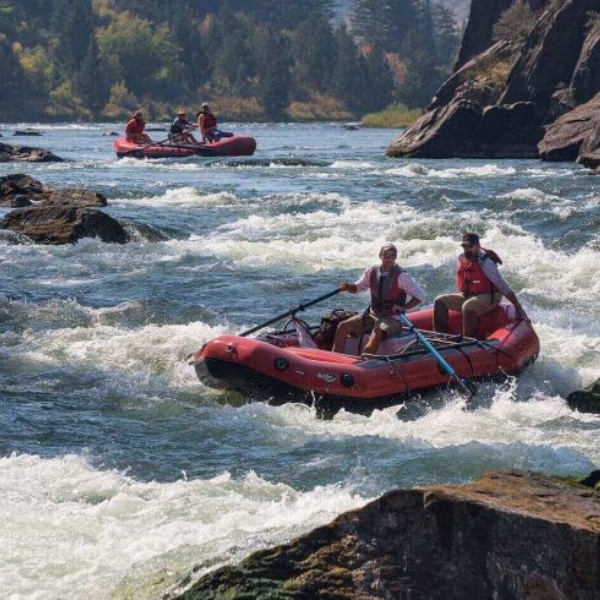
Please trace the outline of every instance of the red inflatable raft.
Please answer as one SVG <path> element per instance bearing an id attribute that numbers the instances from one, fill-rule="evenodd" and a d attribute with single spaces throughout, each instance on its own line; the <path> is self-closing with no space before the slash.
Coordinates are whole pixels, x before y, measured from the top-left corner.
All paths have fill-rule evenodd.
<path id="1" fill-rule="evenodd" d="M 256 139 L 246 136 L 232 136 L 215 142 L 195 144 L 186 144 L 166 142 L 157 142 L 149 144 L 136 144 L 129 141 L 124 137 L 119 137 L 114 141 L 113 148 L 119 158 L 130 156 L 136 158 L 183 158 L 191 156 L 248 156 L 253 155 L 256 149 Z"/>
<path id="2" fill-rule="evenodd" d="M 410 394 L 446 385 L 449 378 L 434 356 L 407 330 L 400 336 L 386 340 L 381 344 L 377 354 L 364 359 L 358 356 L 358 340 L 349 338 L 345 349 L 355 355 L 333 353 L 314 336 L 298 335 L 297 327 L 287 325 L 284 330 L 253 338 L 230 335 L 223 335 L 206 343 L 195 355 L 194 364 L 197 375 L 202 382 L 212 387 L 236 389 L 253 398 L 259 393 L 275 403 L 298 400 L 310 403 L 314 402 L 333 409 L 345 408 L 362 411 L 401 402 Z M 432 332 L 433 309 L 410 313 L 410 319 L 460 377 L 481 378 L 516 373 L 535 360 L 539 352 L 539 339 L 528 322 L 517 319 L 512 305 L 502 304 L 481 319 L 481 339 L 462 339 L 457 335 L 462 329 L 462 314 L 450 312 L 450 334 Z M 363 336 L 360 347 L 364 347 L 367 336 Z M 318 328 L 307 328 L 315 334 Z"/>

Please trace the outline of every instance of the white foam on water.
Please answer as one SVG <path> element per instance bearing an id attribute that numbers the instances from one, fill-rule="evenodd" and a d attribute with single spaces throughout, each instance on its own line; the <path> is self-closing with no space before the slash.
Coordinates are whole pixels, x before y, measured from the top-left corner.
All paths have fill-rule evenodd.
<path id="1" fill-rule="evenodd" d="M 330 165 L 329 169 L 350 170 L 355 171 L 368 169 L 373 168 L 373 164 L 366 161 L 354 160 L 336 160 Z"/>
<path id="2" fill-rule="evenodd" d="M 250 470 L 242 479 L 234 479 L 227 472 L 208 480 L 187 480 L 184 473 L 179 481 L 168 483 L 136 481 L 123 472 L 95 469 L 82 457 L 69 455 L 61 458 L 43 459 L 36 455 L 13 455 L 0 459 L 0 494 L 3 499 L 3 517 L 0 521 L 0 538 L 4 559 L 0 564 L 0 589 L 11 599 L 46 599 L 51 598 L 100 600 L 110 597 L 157 598 L 199 565 L 197 577 L 220 564 L 238 560 L 258 549 L 286 541 L 330 521 L 340 512 L 360 506 L 367 500 L 355 494 L 351 485 L 330 485 L 303 492 L 281 483 L 266 481 Z"/>
<path id="3" fill-rule="evenodd" d="M 122 205 L 125 206 L 142 206 L 144 205 L 156 207 L 170 206 L 177 207 L 194 207 L 223 206 L 234 205 L 240 202 L 240 198 L 229 192 L 210 193 L 193 187 L 188 186 L 175 189 L 169 189 L 164 194 L 157 196 L 138 198 L 133 199 L 129 198 L 119 198 L 110 202 L 116 206 Z"/>
<path id="4" fill-rule="evenodd" d="M 45 332 L 32 330 L 23 335 L 22 346 L 13 350 L 20 350 L 23 358 L 31 362 L 32 368 L 44 368 L 49 365 L 58 366 L 67 363 L 71 369 L 92 371 L 99 367 L 111 375 L 106 377 L 106 386 L 119 389 L 125 386 L 135 392 L 136 388 L 149 388 L 164 391 L 165 385 L 183 388 L 192 388 L 198 386 L 198 382 L 186 359 L 189 354 L 198 350 L 204 342 L 224 333 L 224 327 L 211 327 L 201 322 L 194 322 L 182 325 L 149 325 L 135 329 L 123 329 L 102 324 L 49 330 Z M 101 310 L 95 317 L 101 321 L 103 315 Z"/>
<path id="5" fill-rule="evenodd" d="M 400 167 L 395 167 L 382 171 L 387 175 L 406 177 L 420 177 L 446 179 L 469 178 L 477 178 L 494 177 L 510 175 L 517 173 L 516 167 L 502 167 L 496 164 L 487 164 L 479 166 L 457 167 L 443 168 L 443 166 L 430 166 L 411 164 Z"/>

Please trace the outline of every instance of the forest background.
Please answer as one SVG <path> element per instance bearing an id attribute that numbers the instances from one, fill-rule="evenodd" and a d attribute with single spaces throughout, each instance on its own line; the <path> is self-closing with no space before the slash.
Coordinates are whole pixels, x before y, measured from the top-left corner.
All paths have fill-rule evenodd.
<path id="1" fill-rule="evenodd" d="M 448 0 L 202 0 L 0 0 L 0 121 L 23 120 L 116 120 L 126 118 L 140 106 L 151 121 L 172 118 L 175 107 L 183 104 L 193 114 L 203 100 L 212 102 L 222 119 L 245 120 L 349 120 L 399 104 L 414 110 L 426 106 L 450 71 L 460 40 L 460 26 Z"/>

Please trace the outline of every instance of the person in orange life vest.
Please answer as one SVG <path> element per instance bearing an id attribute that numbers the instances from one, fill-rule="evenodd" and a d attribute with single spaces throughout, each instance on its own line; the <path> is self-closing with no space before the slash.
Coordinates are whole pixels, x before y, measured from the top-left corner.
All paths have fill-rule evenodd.
<path id="1" fill-rule="evenodd" d="M 338 289 L 352 293 L 371 290 L 371 303 L 368 311 L 341 322 L 336 331 L 332 351 L 340 353 L 344 351 L 346 340 L 349 335 L 359 336 L 367 332 L 371 334 L 363 350 L 363 354 L 375 354 L 380 342 L 401 332 L 403 323 L 393 315 L 402 313 L 421 304 L 426 297 L 425 293 L 409 274 L 396 264 L 397 250 L 393 243 L 381 247 L 379 254 L 382 263 L 366 269 L 360 279 L 353 283 L 341 283 Z"/>
<path id="2" fill-rule="evenodd" d="M 186 119 L 186 113 L 185 109 L 181 108 L 177 110 L 177 115 L 170 127 L 169 139 L 174 142 L 186 144 L 196 144 L 197 142 L 191 133 L 189 133 L 189 128 L 195 128 L 195 123 L 191 122 Z"/>
<path id="3" fill-rule="evenodd" d="M 504 296 L 514 305 L 519 318 L 529 321 L 523 308 L 513 292 L 500 274 L 497 265 L 502 262 L 494 251 L 481 248 L 479 237 L 476 233 L 465 233 L 461 245 L 464 251 L 458 260 L 458 267 L 456 275 L 457 287 L 460 293 L 442 295 L 435 298 L 434 305 L 434 330 L 440 332 L 448 332 L 448 310 L 462 311 L 463 317 L 463 336 L 468 337 L 475 337 L 477 333 L 479 317 L 495 308 Z"/>
<path id="4" fill-rule="evenodd" d="M 202 109 L 196 114 L 198 127 L 202 136 L 202 142 L 209 142 L 218 141 L 223 137 L 232 137 L 234 133 L 219 130 L 217 126 L 217 121 L 215 116 L 211 111 L 209 106 L 206 102 L 202 104 Z"/>
<path id="5" fill-rule="evenodd" d="M 125 133 L 127 140 L 133 143 L 151 143 L 152 141 L 148 135 L 144 133 L 145 123 L 143 116 L 143 112 L 140 110 L 136 110 L 132 118 L 127 123 L 125 127 Z"/>

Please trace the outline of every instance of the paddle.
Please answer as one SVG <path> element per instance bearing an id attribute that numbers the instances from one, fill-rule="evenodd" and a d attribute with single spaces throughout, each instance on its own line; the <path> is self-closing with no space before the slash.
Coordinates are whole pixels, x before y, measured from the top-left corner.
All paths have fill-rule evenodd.
<path id="1" fill-rule="evenodd" d="M 294 316 L 296 312 L 302 311 L 309 307 L 329 298 L 341 292 L 343 290 L 337 289 L 336 290 L 303 304 L 301 304 L 297 307 L 273 318 L 249 330 L 238 335 L 241 337 L 245 337 L 271 324 L 290 316 Z"/>
<path id="2" fill-rule="evenodd" d="M 465 378 L 460 378 L 456 372 L 452 367 L 441 355 L 429 341 L 404 314 L 401 313 L 398 315 L 401 320 L 434 357 L 451 378 L 455 380 L 463 391 L 469 400 L 474 400 L 476 388 L 474 384 L 469 380 Z"/>
<path id="3" fill-rule="evenodd" d="M 133 153 L 142 151 L 146 148 L 154 146 L 160 146 L 164 144 L 170 140 L 170 138 L 165 138 L 167 139 L 157 142 L 144 142 L 140 143 L 137 147 L 131 150 L 121 153 L 122 158 L 123 157 Z"/>

